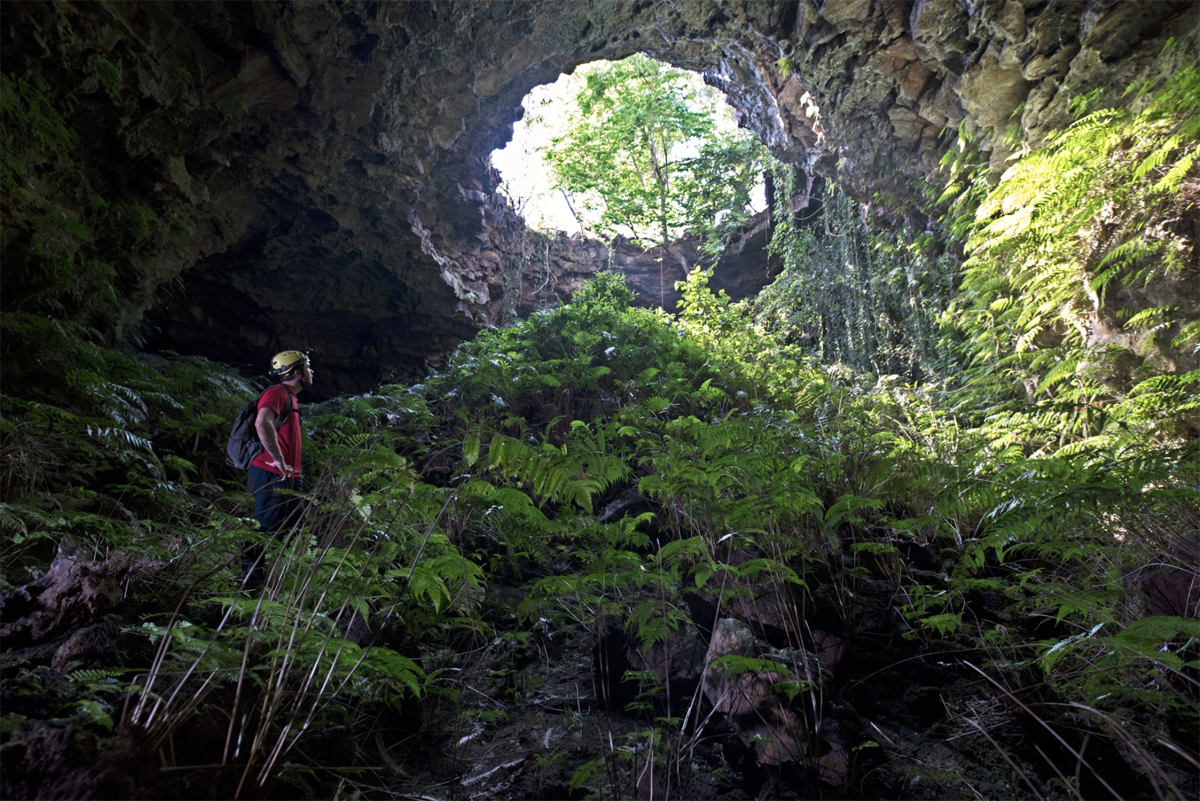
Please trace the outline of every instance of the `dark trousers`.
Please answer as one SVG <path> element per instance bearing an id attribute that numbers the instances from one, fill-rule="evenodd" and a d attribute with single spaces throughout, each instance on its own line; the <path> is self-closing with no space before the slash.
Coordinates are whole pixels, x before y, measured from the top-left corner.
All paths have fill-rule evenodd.
<path id="1" fill-rule="evenodd" d="M 254 499 L 255 510 L 254 515 L 261 531 L 272 538 L 278 538 L 299 521 L 303 507 L 302 500 L 279 490 L 302 490 L 302 477 L 285 478 L 262 468 L 251 466 L 249 470 L 247 491 Z M 264 576 L 262 561 L 263 551 L 261 547 L 250 545 L 244 551 L 242 557 L 242 573 L 243 585 L 248 589 L 256 589 L 262 585 Z"/>
<path id="2" fill-rule="evenodd" d="M 302 507 L 299 498 L 280 492 L 278 490 L 293 490 L 298 491 L 302 489 L 302 477 L 285 478 L 262 468 L 251 466 L 249 470 L 247 492 L 254 497 L 255 507 L 254 516 L 258 523 L 260 530 L 273 537 L 278 537 L 281 532 L 298 521 L 300 511 Z"/>

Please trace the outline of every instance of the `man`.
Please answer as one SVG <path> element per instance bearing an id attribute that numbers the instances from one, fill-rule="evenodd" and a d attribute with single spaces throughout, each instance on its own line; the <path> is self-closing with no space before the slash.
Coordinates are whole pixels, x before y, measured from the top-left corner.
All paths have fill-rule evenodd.
<path id="1" fill-rule="evenodd" d="M 277 537 L 299 518 L 297 499 L 279 490 L 300 490 L 302 484 L 300 415 L 296 395 L 312 386 L 314 374 L 307 354 L 294 350 L 285 350 L 273 356 L 269 373 L 278 382 L 263 393 L 258 402 L 255 430 L 264 450 L 250 464 L 247 490 L 255 500 L 254 516 L 262 532 L 273 538 Z M 255 589 L 262 585 L 261 550 L 250 549 L 243 557 L 243 577 L 246 588 Z M 282 415 L 284 421 L 277 428 L 276 421 Z"/>

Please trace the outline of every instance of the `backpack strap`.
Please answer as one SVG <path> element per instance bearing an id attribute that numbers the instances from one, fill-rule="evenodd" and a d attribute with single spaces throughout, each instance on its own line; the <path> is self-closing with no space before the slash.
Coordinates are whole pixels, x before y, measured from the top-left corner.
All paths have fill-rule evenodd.
<path id="1" fill-rule="evenodd" d="M 288 418 L 293 412 L 299 415 L 299 410 L 296 406 L 295 398 L 289 394 L 289 398 L 290 402 L 282 413 L 276 416 L 274 422 L 274 426 L 277 431 L 281 428 Z M 257 400 L 255 405 L 256 411 L 267 390 L 264 390 Z"/>

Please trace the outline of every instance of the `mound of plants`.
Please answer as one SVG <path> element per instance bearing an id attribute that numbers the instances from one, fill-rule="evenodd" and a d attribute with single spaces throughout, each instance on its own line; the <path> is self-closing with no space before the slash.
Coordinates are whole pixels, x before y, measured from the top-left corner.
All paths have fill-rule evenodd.
<path id="1" fill-rule="evenodd" d="M 784 768 L 741 776 L 746 793 L 768 781 L 867 796 L 905 772 L 906 747 L 814 697 L 878 708 L 890 660 L 935 660 L 945 681 L 967 681 L 997 720 L 979 716 L 970 735 L 1002 756 L 1040 794 L 1081 787 L 1013 745 L 1020 726 L 1041 725 L 1101 778 L 1110 773 L 1081 752 L 1080 726 L 1171 795 L 1186 774 L 1195 719 L 1195 621 L 1145 588 L 1184 565 L 1195 505 L 1194 445 L 1096 462 L 1077 454 L 1031 459 L 996 449 L 984 431 L 959 428 L 930 391 L 814 367 L 755 329 L 748 312 L 711 293 L 699 274 L 690 281 L 679 320 L 634 307 L 619 276 L 601 276 L 567 306 L 475 339 L 425 382 L 312 406 L 304 417 L 316 472 L 306 493 L 309 512 L 284 541 L 266 543 L 273 568 L 260 595 L 238 591 L 238 552 L 257 540 L 236 478 L 216 461 L 229 418 L 252 388 L 222 368 L 193 358 L 120 354 L 87 344 L 84 334 L 38 321 L 63 355 L 61 399 L 6 398 L 5 695 L 5 779 L 17 795 L 116 786 L 132 795 L 239 796 L 321 794 L 337 784 L 369 795 L 399 780 L 383 759 L 421 759 L 406 737 L 447 738 L 456 716 L 481 714 L 458 679 L 479 642 L 498 636 L 527 645 L 549 630 L 594 631 L 600 620 L 645 655 L 695 629 L 704 640 L 723 615 L 746 618 L 773 656 L 727 655 L 704 670 L 766 676 L 804 746 Z M 694 789 L 684 754 L 716 719 L 697 684 L 683 695 L 670 672 L 646 667 L 584 684 L 591 708 L 629 719 L 628 739 L 604 753 L 572 754 L 556 762 L 572 795 L 634 793 L 647 764 L 657 765 L 663 793 Z M 92 594 L 69 620 L 40 617 L 68 575 Z M 28 764 L 64 737 L 64 779 L 34 786 Z M 498 620 L 486 592 L 498 585 L 522 588 L 511 619 Z M 834 771 L 818 725 L 827 717 L 852 759 Z M 841 639 L 852 657 L 821 668 L 824 637 Z M 770 597 L 784 605 L 775 615 L 754 608 Z"/>

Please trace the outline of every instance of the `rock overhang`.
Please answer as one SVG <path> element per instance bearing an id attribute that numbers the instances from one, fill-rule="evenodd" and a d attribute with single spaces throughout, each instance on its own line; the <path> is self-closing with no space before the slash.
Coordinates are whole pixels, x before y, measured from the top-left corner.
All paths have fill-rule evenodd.
<path id="1" fill-rule="evenodd" d="M 80 214 L 106 246 L 123 291 L 114 330 L 150 320 L 150 343 L 238 364 L 264 360 L 277 347 L 308 346 L 327 355 L 324 392 L 362 389 L 383 378 L 419 370 L 474 331 L 539 302 L 519 273 L 531 264 L 531 235 L 498 197 L 488 154 L 507 142 L 527 91 L 587 62 L 642 53 L 700 73 L 726 93 L 740 120 L 784 159 L 809 172 L 837 178 L 858 194 L 905 192 L 936 168 L 946 128 L 970 128 L 997 160 L 1006 154 L 997 130 L 1019 108 L 1026 136 L 1034 142 L 1069 119 L 1067 99 L 1103 81 L 1114 93 L 1150 66 L 1169 34 L 1195 36 L 1194 3 L 1167 1 L 1134 12 L 1128 4 L 868 0 L 711 0 L 575 2 L 105 3 L 5 4 L 3 70 L 54 98 L 82 142 L 71 156 L 39 167 L 49 201 Z M 38 268 L 17 250 L 40 228 L 39 209 L 6 197 L 5 260 Z M 153 236 L 132 240 L 119 229 L 128 222 L 68 196 L 79 179 L 110 208 L 149 209 L 157 225 Z M 569 289 L 589 268 L 576 262 L 558 289 Z M 18 306 L 36 281 L 13 281 Z M 536 240 L 552 262 L 554 242 Z"/>

